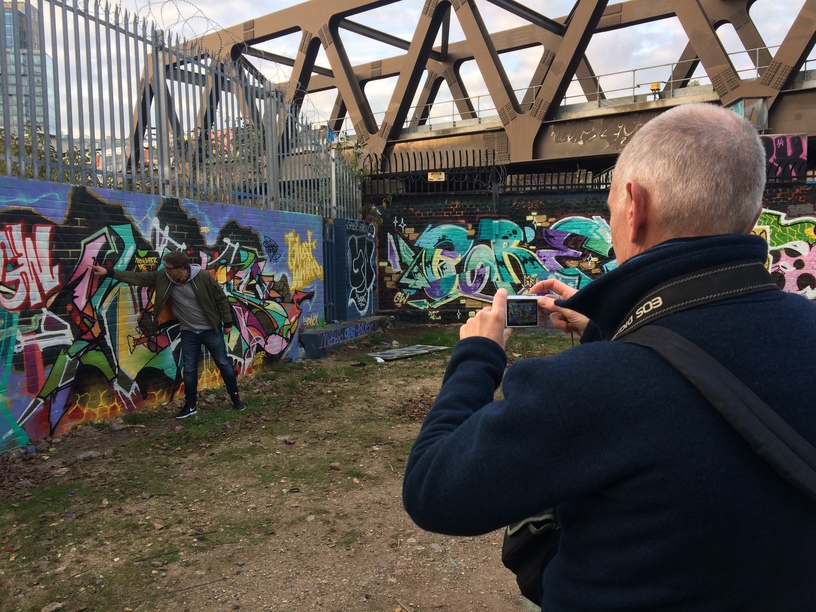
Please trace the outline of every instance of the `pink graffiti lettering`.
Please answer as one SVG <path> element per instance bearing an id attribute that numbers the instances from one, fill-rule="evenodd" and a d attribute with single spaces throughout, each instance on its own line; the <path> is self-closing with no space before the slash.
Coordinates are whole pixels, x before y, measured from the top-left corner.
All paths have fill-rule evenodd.
<path id="1" fill-rule="evenodd" d="M 51 264 L 50 249 L 53 226 L 47 225 L 34 225 L 32 234 L 25 236 L 22 224 L 10 224 L 0 229 L 0 306 L 9 311 L 13 311 L 44 306 L 47 298 L 59 285 L 59 264 Z"/>

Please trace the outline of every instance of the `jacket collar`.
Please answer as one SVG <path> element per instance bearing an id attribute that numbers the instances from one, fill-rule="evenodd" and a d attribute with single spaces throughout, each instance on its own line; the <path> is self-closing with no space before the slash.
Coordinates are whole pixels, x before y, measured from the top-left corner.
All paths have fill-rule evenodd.
<path id="1" fill-rule="evenodd" d="M 722 235 L 697 238 L 686 238 L 664 242 L 642 253 L 593 281 L 570 298 L 555 302 L 560 306 L 572 309 L 588 316 L 603 339 L 611 339 L 626 315 L 640 297 L 657 285 L 679 275 L 733 261 L 753 259 L 766 263 L 768 255 L 768 244 L 763 238 L 753 235 Z"/>

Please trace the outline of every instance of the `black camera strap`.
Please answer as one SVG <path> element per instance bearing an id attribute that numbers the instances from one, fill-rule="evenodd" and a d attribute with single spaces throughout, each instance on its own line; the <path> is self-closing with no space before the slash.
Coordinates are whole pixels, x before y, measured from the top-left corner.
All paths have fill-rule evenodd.
<path id="1" fill-rule="evenodd" d="M 653 350 L 689 380 L 726 420 L 779 475 L 816 502 L 816 449 L 730 371 L 700 347 L 679 334 L 659 325 L 647 325 L 661 316 L 696 305 L 740 295 L 778 288 L 760 262 L 741 262 L 736 264 L 718 267 L 670 280 L 644 296 L 630 313 L 614 338 L 622 341 L 647 347 Z"/>
<path id="2" fill-rule="evenodd" d="M 654 288 L 641 298 L 623 320 L 623 322 L 612 339 L 615 340 L 628 333 L 665 315 L 698 305 L 751 293 L 778 288 L 763 263 L 756 260 L 749 260 L 720 265 L 671 279 Z"/>

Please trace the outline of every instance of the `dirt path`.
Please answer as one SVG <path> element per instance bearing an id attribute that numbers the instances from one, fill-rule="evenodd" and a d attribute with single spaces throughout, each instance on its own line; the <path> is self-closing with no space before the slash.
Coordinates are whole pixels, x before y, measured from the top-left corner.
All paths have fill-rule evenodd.
<path id="1" fill-rule="evenodd" d="M 512 576 L 500 563 L 501 533 L 474 538 L 446 537 L 422 531 L 405 514 L 401 500 L 401 482 L 407 452 L 438 389 L 449 351 L 430 357 L 361 366 L 368 351 L 411 344 L 415 330 L 396 329 L 375 344 L 372 340 L 352 343 L 325 360 L 311 362 L 300 373 L 305 389 L 289 396 L 277 414 L 269 403 L 292 385 L 280 375 L 243 381 L 250 410 L 233 416 L 233 425 L 199 442 L 176 445 L 172 437 L 186 426 L 173 419 L 176 407 L 169 406 L 148 425 L 119 424 L 82 428 L 61 439 L 39 442 L 37 453 L 0 456 L 0 502 L 3 530 L 0 534 L 6 570 L 0 565 L 0 610 L 74 611 L 118 609 L 176 611 L 266 610 L 351 612 L 496 611 L 526 610 Z M 38 499 L 44 490 L 47 494 L 26 525 L 12 511 Z M 203 415 L 218 415 L 220 394 L 202 398 Z M 65 496 L 72 486 L 84 490 L 84 498 Z M 325 375 L 325 367 L 337 365 L 341 375 Z"/>

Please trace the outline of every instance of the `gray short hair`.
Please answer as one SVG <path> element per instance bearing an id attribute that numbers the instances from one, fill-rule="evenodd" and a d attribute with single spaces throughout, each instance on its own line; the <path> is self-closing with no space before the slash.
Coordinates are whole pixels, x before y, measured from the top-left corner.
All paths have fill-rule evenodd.
<path id="1" fill-rule="evenodd" d="M 675 107 L 648 122 L 636 132 L 619 157 L 613 176 L 621 186 L 632 179 L 648 192 L 661 225 L 669 235 L 677 237 L 747 232 L 761 208 L 766 179 L 766 164 L 764 148 L 755 127 L 732 111 L 712 104 L 693 103 Z"/>

